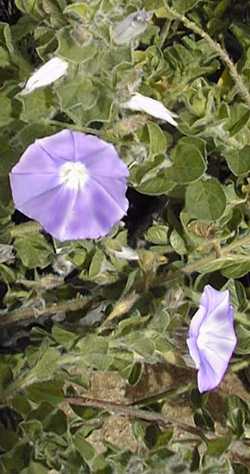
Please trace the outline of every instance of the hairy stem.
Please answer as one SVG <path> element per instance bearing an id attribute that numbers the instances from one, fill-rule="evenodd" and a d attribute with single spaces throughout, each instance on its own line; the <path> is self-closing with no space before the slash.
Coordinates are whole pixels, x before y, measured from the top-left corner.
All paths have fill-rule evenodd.
<path id="1" fill-rule="evenodd" d="M 10 312 L 6 315 L 0 317 L 0 327 L 10 327 L 20 322 L 28 321 L 29 322 L 35 319 L 45 316 L 51 316 L 57 313 L 65 312 L 70 311 L 76 311 L 88 307 L 91 303 L 93 299 L 86 297 L 80 297 L 76 298 L 57 303 L 53 303 L 47 306 L 41 308 L 27 307 L 22 307 Z"/>
<path id="2" fill-rule="evenodd" d="M 73 129 L 71 130 L 79 131 L 85 133 L 93 134 L 98 136 L 102 135 L 102 134 L 101 130 L 98 130 L 87 127 L 82 126 L 80 127 L 74 124 L 63 122 L 56 120 L 52 120 L 53 119 L 49 120 L 49 122 L 50 125 L 54 125 L 58 126 L 62 128 Z"/>
<path id="3" fill-rule="evenodd" d="M 238 72 L 236 67 L 226 52 L 219 43 L 212 39 L 210 35 L 203 30 L 195 23 L 190 20 L 185 16 L 177 12 L 172 8 L 168 6 L 167 1 L 165 0 L 165 7 L 170 16 L 180 21 L 189 29 L 203 38 L 209 45 L 218 55 L 223 62 L 227 66 L 231 76 L 235 84 L 236 89 L 238 93 L 242 98 L 246 104 L 250 107 L 250 93 L 241 76 Z"/>
<path id="4" fill-rule="evenodd" d="M 93 399 L 82 397 L 73 397 L 69 398 L 66 398 L 66 400 L 70 405 L 85 406 L 102 409 L 111 413 L 115 413 L 119 415 L 124 416 L 131 418 L 135 418 L 151 422 L 155 422 L 164 427 L 172 425 L 177 427 L 183 430 L 198 436 L 204 441 L 207 442 L 207 439 L 203 432 L 197 427 L 192 426 L 185 423 L 179 422 L 177 420 L 170 417 L 166 417 L 156 412 L 148 411 L 138 408 L 132 407 L 128 405 L 113 402 L 105 400 L 101 400 Z"/>
<path id="5" fill-rule="evenodd" d="M 216 256 L 217 255 L 214 254 L 198 259 L 192 263 L 185 265 L 182 269 L 183 273 L 189 274 L 198 271 L 208 264 L 216 260 Z M 244 237 L 237 240 L 228 245 L 226 245 L 220 249 L 220 256 L 217 260 L 221 258 L 225 258 L 226 256 L 230 256 L 232 252 L 245 245 L 250 245 L 250 233 Z"/>

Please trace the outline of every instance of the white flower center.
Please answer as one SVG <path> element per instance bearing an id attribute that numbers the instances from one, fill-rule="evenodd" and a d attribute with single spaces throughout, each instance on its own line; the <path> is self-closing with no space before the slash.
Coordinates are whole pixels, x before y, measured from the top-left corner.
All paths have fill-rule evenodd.
<path id="1" fill-rule="evenodd" d="M 63 184 L 72 190 L 75 189 L 83 188 L 89 177 L 87 169 L 83 163 L 77 162 L 67 162 L 61 166 L 60 171 L 60 179 Z"/>

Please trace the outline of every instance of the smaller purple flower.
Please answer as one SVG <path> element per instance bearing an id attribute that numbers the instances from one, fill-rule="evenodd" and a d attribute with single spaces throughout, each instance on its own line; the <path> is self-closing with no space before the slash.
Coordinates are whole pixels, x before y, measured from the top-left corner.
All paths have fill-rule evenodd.
<path id="1" fill-rule="evenodd" d="M 198 371 L 198 388 L 201 393 L 207 391 L 211 390 L 218 386 L 222 380 L 226 371 L 231 357 L 236 345 L 237 341 L 234 329 L 234 310 L 230 303 L 230 298 L 229 291 L 218 291 L 209 285 L 206 285 L 202 294 L 199 308 L 193 317 L 190 326 L 187 342 L 190 354 Z"/>
<path id="2" fill-rule="evenodd" d="M 128 203 L 126 197 L 128 170 L 126 166 L 119 157 L 113 145 L 106 142 L 94 136 L 74 131 L 64 130 L 54 135 L 37 140 L 28 147 L 10 173 L 10 181 L 14 203 L 16 208 L 29 217 L 38 221 L 49 234 L 62 241 L 77 239 L 96 238 L 105 236 L 116 223 L 126 214 Z"/>

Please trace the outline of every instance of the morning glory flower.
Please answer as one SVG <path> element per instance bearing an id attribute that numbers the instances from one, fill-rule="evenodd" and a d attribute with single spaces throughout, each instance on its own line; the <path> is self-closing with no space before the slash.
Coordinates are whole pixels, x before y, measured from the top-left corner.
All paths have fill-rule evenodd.
<path id="1" fill-rule="evenodd" d="M 128 170 L 126 165 L 121 160 L 112 144 L 106 142 L 94 136 L 68 130 L 64 130 L 51 136 L 36 140 L 24 153 L 17 164 L 12 169 L 10 175 L 10 181 L 15 208 L 29 217 L 38 221 L 49 234 L 62 241 L 89 238 L 94 239 L 106 235 L 112 227 L 116 223 L 126 214 L 128 203 L 126 197 Z"/>
<path id="2" fill-rule="evenodd" d="M 230 298 L 229 291 L 217 291 L 208 284 L 203 291 L 198 310 L 193 317 L 190 326 L 187 342 L 190 354 L 198 371 L 198 388 L 201 393 L 216 388 L 221 381 L 226 371 L 237 341 L 234 329 L 234 310 L 230 303 Z"/>
<path id="3" fill-rule="evenodd" d="M 37 70 L 36 70 L 28 80 L 23 91 L 19 94 L 25 95 L 30 93 L 37 89 L 48 85 L 54 82 L 66 74 L 68 67 L 68 63 L 58 57 L 54 57 L 44 64 Z"/>
<path id="4" fill-rule="evenodd" d="M 177 123 L 174 119 L 177 115 L 171 112 L 159 101 L 143 95 L 139 93 L 135 93 L 128 101 L 122 104 L 122 107 L 135 111 L 139 111 L 144 112 L 156 118 L 161 119 L 167 122 L 176 127 L 177 127 Z"/>

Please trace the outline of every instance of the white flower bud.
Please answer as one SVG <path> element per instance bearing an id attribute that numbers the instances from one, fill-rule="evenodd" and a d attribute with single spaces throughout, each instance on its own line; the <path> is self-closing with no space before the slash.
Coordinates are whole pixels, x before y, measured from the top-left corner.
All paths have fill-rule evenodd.
<path id="1" fill-rule="evenodd" d="M 149 21 L 152 16 L 152 12 L 147 12 L 144 10 L 140 10 L 129 15 L 123 20 L 117 24 L 113 32 L 113 38 L 114 42 L 118 45 L 127 44 L 138 36 L 145 32 L 148 26 Z"/>
<path id="2" fill-rule="evenodd" d="M 25 95 L 32 92 L 37 89 L 48 85 L 54 82 L 58 79 L 65 75 L 68 68 L 68 63 L 58 57 L 54 57 L 44 64 L 37 70 L 36 70 L 28 80 L 25 87 L 21 93 L 21 95 Z"/>
<path id="3" fill-rule="evenodd" d="M 136 92 L 127 102 L 122 104 L 122 107 L 135 111 L 139 111 L 144 112 L 156 118 L 161 119 L 167 122 L 176 127 L 177 123 L 173 117 L 177 117 L 177 115 L 171 112 L 160 102 L 156 100 Z"/>

